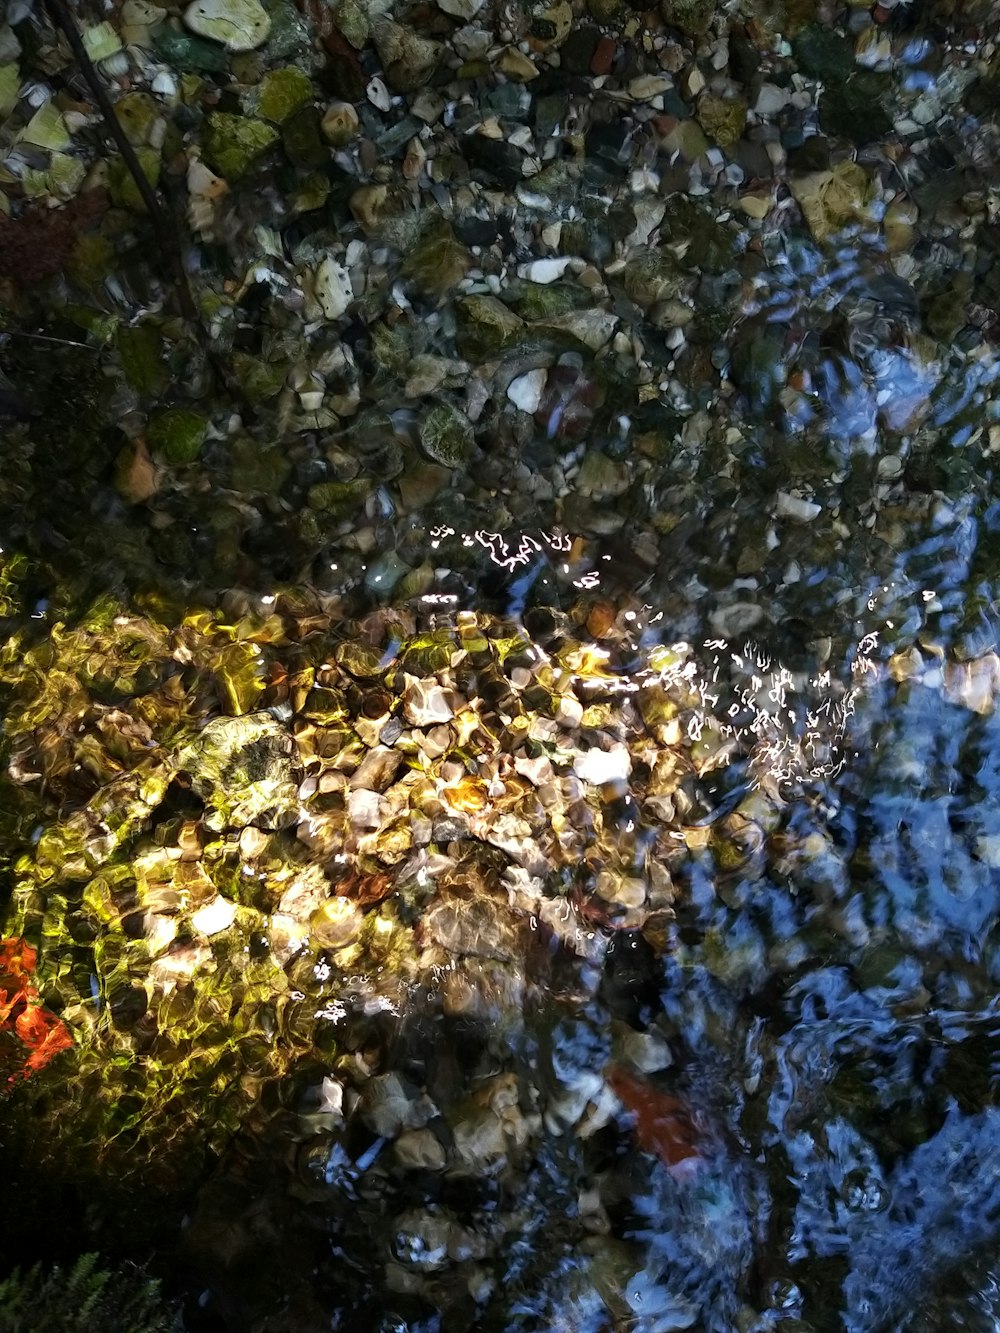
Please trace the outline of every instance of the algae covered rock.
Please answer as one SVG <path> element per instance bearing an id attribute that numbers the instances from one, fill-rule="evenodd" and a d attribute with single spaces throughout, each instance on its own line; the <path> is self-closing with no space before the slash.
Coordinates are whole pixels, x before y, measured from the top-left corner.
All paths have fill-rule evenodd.
<path id="1" fill-rule="evenodd" d="M 642 308 L 648 308 L 659 302 L 678 296 L 684 287 L 688 277 L 672 258 L 659 251 L 647 250 L 630 258 L 622 274 L 622 284 L 629 299 Z"/>
<path id="2" fill-rule="evenodd" d="M 154 50 L 159 57 L 177 70 L 199 73 L 220 73 L 226 71 L 230 62 L 227 52 L 213 41 L 177 31 L 164 24 L 155 32 L 152 39 Z"/>
<path id="3" fill-rule="evenodd" d="M 441 57 L 443 49 L 440 44 L 384 17 L 374 27 L 373 35 L 376 48 L 383 65 L 389 86 L 396 92 L 413 92 L 424 86 L 430 79 Z"/>
<path id="4" fill-rule="evenodd" d="M 442 296 L 460 283 L 472 265 L 471 255 L 457 240 L 450 224 L 441 220 L 428 227 L 404 262 L 403 273 L 423 291 L 432 296 Z"/>
<path id="5" fill-rule="evenodd" d="M 293 67 L 287 67 L 269 71 L 257 86 L 247 95 L 246 104 L 249 113 L 281 125 L 313 99 L 313 89 L 311 81 L 303 71 Z"/>
<path id="6" fill-rule="evenodd" d="M 697 119 L 705 133 L 722 148 L 727 149 L 732 148 L 741 138 L 746 124 L 747 112 L 747 103 L 741 98 L 723 98 L 707 95 L 698 102 Z"/>
<path id="7" fill-rule="evenodd" d="M 324 166 L 329 159 L 329 149 L 323 141 L 321 130 L 321 113 L 315 105 L 305 105 L 283 123 L 281 138 L 285 154 L 293 165 L 304 170 L 315 170 Z"/>
<path id="8" fill-rule="evenodd" d="M 424 450 L 433 461 L 452 468 L 465 466 L 470 462 L 476 451 L 472 427 L 467 418 L 449 403 L 441 403 L 430 411 L 420 427 L 420 442 Z"/>
<path id="9" fill-rule="evenodd" d="M 146 206 L 138 186 L 123 158 L 117 157 L 111 161 L 109 173 L 111 197 L 114 203 L 135 212 L 145 212 Z M 146 178 L 152 186 L 156 186 L 159 180 L 161 165 L 159 152 L 154 148 L 141 146 L 135 149 L 135 154 Z"/>
<path id="10" fill-rule="evenodd" d="M 269 827 L 286 812 L 297 810 L 297 787 L 291 761 L 291 745 L 287 734 L 276 720 L 266 713 L 255 713 L 233 718 L 219 717 L 207 723 L 198 736 L 178 753 L 176 762 L 179 769 L 190 774 L 192 789 L 222 815 L 229 826 L 240 827 L 253 823 Z"/>
<path id="11" fill-rule="evenodd" d="M 181 408 L 171 408 L 160 411 L 151 417 L 147 433 L 150 445 L 163 461 L 175 465 L 184 465 L 193 462 L 197 456 L 204 441 L 206 430 L 205 422 L 197 413 Z"/>
<path id="12" fill-rule="evenodd" d="M 662 0 L 660 8 L 663 17 L 666 22 L 679 29 L 688 37 L 699 37 L 708 32 L 716 11 L 716 0 Z"/>
<path id="13" fill-rule="evenodd" d="M 845 161 L 837 164 L 831 171 L 815 172 L 793 177 L 788 184 L 815 239 L 821 242 L 837 232 L 849 222 L 863 217 L 872 191 L 871 180 L 862 166 L 855 162 Z"/>
<path id="14" fill-rule="evenodd" d="M 204 144 L 205 157 L 218 172 L 229 180 L 239 179 L 279 138 L 279 130 L 267 121 L 213 110 L 207 117 Z"/>
<path id="15" fill-rule="evenodd" d="M 288 374 L 288 366 L 286 362 L 269 362 L 245 352 L 233 352 L 231 359 L 231 367 L 233 375 L 250 402 L 256 405 L 274 397 L 282 387 Z"/>
<path id="16" fill-rule="evenodd" d="M 487 295 L 474 295 L 462 299 L 457 303 L 456 312 L 458 327 L 456 342 L 460 355 L 473 361 L 484 360 L 499 353 L 522 339 L 526 327 L 524 321 L 494 296 Z"/>
<path id="17" fill-rule="evenodd" d="M 116 335 L 117 348 L 122 368 L 129 384 L 140 393 L 157 394 L 162 392 L 167 382 L 167 372 L 163 358 L 163 340 L 160 331 L 150 323 L 146 322 L 132 326 L 120 326 Z"/>

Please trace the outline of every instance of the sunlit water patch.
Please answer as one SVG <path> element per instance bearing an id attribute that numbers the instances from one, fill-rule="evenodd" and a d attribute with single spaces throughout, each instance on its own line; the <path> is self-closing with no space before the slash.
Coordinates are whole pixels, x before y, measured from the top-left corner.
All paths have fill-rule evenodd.
<path id="1" fill-rule="evenodd" d="M 318 594 L 279 592 L 174 623 L 107 605 L 8 656 L 9 810 L 20 839 L 10 928 L 40 944 L 39 994 L 76 1040 L 63 1097 L 75 1152 L 123 1153 L 129 1171 L 179 1170 L 208 1147 L 221 1164 L 194 1204 L 186 1263 L 208 1307 L 229 1322 L 279 1306 L 294 1278 L 308 1310 L 335 1310 L 343 1326 L 599 1330 L 609 1317 L 646 1332 L 696 1326 L 721 1332 L 796 1309 L 819 1331 L 839 1326 L 818 1309 L 897 1309 L 904 1296 L 874 1288 L 861 1256 L 869 1231 L 843 1229 L 847 1266 L 833 1275 L 809 1183 L 844 1157 L 849 1200 L 906 1178 L 901 1152 L 873 1134 L 870 1117 L 896 1107 L 908 1021 L 927 1008 L 970 1013 L 994 969 L 995 833 L 987 803 L 955 803 L 960 769 L 992 791 L 994 664 L 898 641 L 933 612 L 935 590 L 902 583 L 855 598 L 863 631 L 841 648 L 786 661 L 761 638 L 675 640 L 660 611 L 634 599 L 618 610 L 591 587 L 567 610 L 536 602 L 503 619 L 432 601 L 376 609 L 354 624 L 331 621 Z M 842 1089 L 886 1049 L 880 1099 L 847 1112 Z M 908 1146 L 928 1141 L 948 1109 L 936 1098 Z M 280 1234 L 299 1257 L 278 1275 L 266 1237 Z M 955 1265 L 951 1242 L 926 1264 L 943 1274 Z M 839 1143 L 810 1128 L 847 1120 Z M 955 1025 L 936 1037 L 949 1050 L 965 1042 Z M 506 547 L 538 558 L 538 538 Z M 904 1234 L 886 1222 L 886 1246 Z"/>

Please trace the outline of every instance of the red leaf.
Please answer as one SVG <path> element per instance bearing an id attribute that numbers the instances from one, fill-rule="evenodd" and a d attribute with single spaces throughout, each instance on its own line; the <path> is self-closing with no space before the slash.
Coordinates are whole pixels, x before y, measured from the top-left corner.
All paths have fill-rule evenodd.
<path id="1" fill-rule="evenodd" d="M 65 1022 L 42 1008 L 27 1008 L 16 1020 L 15 1029 L 18 1035 L 32 1051 L 25 1064 L 25 1074 L 42 1068 L 60 1051 L 72 1045 L 72 1039 Z"/>
<path id="2" fill-rule="evenodd" d="M 23 989 L 19 989 L 9 992 L 5 989 L 0 988 L 0 1026 L 8 1025 L 13 1011 L 19 1004 L 26 1002 L 26 996 Z"/>
<path id="3" fill-rule="evenodd" d="M 648 1082 L 635 1076 L 620 1066 L 612 1065 L 605 1072 L 606 1081 L 633 1119 L 633 1132 L 639 1147 L 655 1156 L 669 1168 L 674 1168 L 685 1162 L 700 1160 L 694 1129 L 687 1107 L 681 1100 L 656 1088 Z"/>
<path id="4" fill-rule="evenodd" d="M 26 980 L 35 967 L 37 959 L 37 951 L 22 938 L 8 937 L 0 941 L 0 970 L 19 980 Z"/>

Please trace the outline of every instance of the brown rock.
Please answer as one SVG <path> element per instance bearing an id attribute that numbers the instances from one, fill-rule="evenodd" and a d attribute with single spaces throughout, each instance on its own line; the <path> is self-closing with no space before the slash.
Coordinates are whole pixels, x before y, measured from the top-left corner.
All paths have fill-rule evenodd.
<path id="1" fill-rule="evenodd" d="M 602 36 L 598 43 L 591 61 L 590 70 L 596 76 L 607 75 L 611 70 L 617 49 L 615 41 L 610 36 Z"/>

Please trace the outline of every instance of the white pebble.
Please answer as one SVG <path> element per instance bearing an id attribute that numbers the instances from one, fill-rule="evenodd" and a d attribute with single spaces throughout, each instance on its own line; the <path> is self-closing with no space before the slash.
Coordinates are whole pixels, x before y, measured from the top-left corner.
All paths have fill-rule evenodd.
<path id="1" fill-rule="evenodd" d="M 776 512 L 777 516 L 803 522 L 807 522 L 814 519 L 821 513 L 822 506 L 816 503 L 805 500 L 798 496 L 787 492 L 779 491 L 777 495 Z"/>
<path id="2" fill-rule="evenodd" d="M 547 372 L 543 369 L 537 369 L 520 376 L 511 381 L 507 390 L 507 398 L 520 410 L 533 415 L 539 409 L 547 378 Z"/>
<path id="3" fill-rule="evenodd" d="M 354 298 L 350 276 L 345 268 L 338 263 L 332 256 L 327 256 L 317 268 L 314 279 L 314 285 L 316 297 L 326 319 L 335 320 L 345 313 Z"/>
<path id="4" fill-rule="evenodd" d="M 392 99 L 387 87 L 381 78 L 374 76 L 369 82 L 366 88 L 366 94 L 369 101 L 378 109 L 384 112 L 390 111 Z"/>
<path id="5" fill-rule="evenodd" d="M 519 268 L 519 276 L 540 284 L 549 284 L 561 278 L 570 262 L 570 257 L 557 257 L 536 260 Z"/>
<path id="6" fill-rule="evenodd" d="M 192 927 L 200 933 L 210 936 L 226 929 L 232 924 L 236 914 L 236 907 L 232 902 L 217 894 L 213 899 L 193 913 L 191 920 Z"/>
<path id="7" fill-rule="evenodd" d="M 600 785 L 610 782 L 627 780 L 631 770 L 631 757 L 627 748 L 623 745 L 617 745 L 606 751 L 594 748 L 577 756 L 574 761 L 573 772 L 584 782 L 594 785 Z"/>

